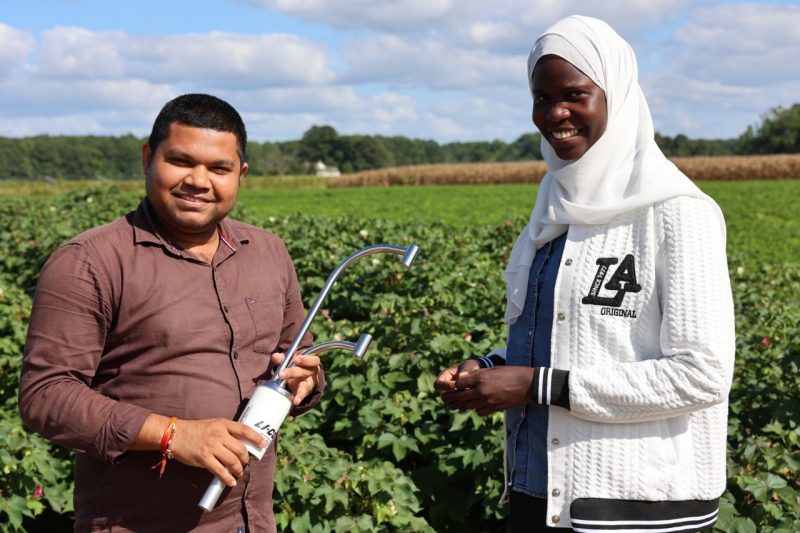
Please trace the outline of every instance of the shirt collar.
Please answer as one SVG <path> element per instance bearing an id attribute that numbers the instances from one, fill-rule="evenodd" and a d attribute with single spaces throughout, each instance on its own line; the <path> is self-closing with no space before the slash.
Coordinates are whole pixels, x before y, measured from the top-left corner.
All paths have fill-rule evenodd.
<path id="1" fill-rule="evenodd" d="M 145 196 L 132 215 L 132 220 L 134 239 L 134 244 L 140 244 L 147 243 L 159 245 L 175 255 L 182 256 L 182 251 L 174 245 L 158 219 L 151 204 Z M 227 217 L 218 223 L 218 230 L 220 238 L 220 246 L 224 247 L 229 253 L 233 253 L 249 241 Z"/>
<path id="2" fill-rule="evenodd" d="M 234 222 L 226 216 L 218 225 L 218 230 L 222 245 L 234 252 L 240 248 L 242 244 L 247 244 L 249 240 L 240 230 Z"/>

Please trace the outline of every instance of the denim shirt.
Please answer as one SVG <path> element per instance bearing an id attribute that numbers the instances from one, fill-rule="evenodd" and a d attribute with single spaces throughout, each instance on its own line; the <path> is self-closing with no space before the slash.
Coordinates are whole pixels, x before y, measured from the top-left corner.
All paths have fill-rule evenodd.
<path id="1" fill-rule="evenodd" d="M 510 328 L 506 356 L 506 365 L 533 367 L 550 367 L 551 334 L 553 318 L 555 284 L 567 233 L 547 243 L 538 250 L 531 267 L 526 297 L 522 313 Z M 511 490 L 536 497 L 546 498 L 547 484 L 547 451 L 546 444 L 548 421 L 548 405 L 527 404 L 521 407 L 506 410 L 508 435 L 507 439 L 509 482 Z"/>

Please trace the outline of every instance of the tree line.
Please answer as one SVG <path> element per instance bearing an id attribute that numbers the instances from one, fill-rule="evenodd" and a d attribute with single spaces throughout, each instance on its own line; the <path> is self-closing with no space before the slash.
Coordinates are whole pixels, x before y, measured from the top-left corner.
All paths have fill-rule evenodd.
<path id="1" fill-rule="evenodd" d="M 446 143 L 398 136 L 361 135 L 340 135 L 331 125 L 312 126 L 299 140 L 275 142 L 248 142 L 247 151 L 252 175 L 311 174 L 317 161 L 339 167 L 343 173 L 402 165 L 509 161 L 541 159 L 539 133 L 526 133 L 509 143 L 502 140 Z M 22 138 L 0 137 L 0 179 L 30 179 L 51 178 L 72 179 L 106 177 L 111 178 L 137 178 L 141 176 L 140 148 L 144 139 L 129 134 L 122 136 L 54 136 L 44 135 Z M 775 107 L 764 115 L 758 125 L 748 127 L 741 136 L 730 139 L 691 139 L 681 134 L 672 137 L 655 133 L 656 142 L 668 157 L 710 155 L 744 155 L 800 152 L 800 103 L 787 107 Z"/>

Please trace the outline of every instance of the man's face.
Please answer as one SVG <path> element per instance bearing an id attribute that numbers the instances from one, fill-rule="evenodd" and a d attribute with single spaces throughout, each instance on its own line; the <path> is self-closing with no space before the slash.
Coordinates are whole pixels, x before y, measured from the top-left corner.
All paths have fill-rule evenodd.
<path id="1" fill-rule="evenodd" d="M 146 183 L 147 196 L 162 224 L 177 242 L 199 243 L 216 232 L 218 222 L 226 216 L 235 204 L 241 178 L 245 175 L 248 169 L 247 164 L 241 165 L 237 150 L 237 138 L 233 133 L 172 123 L 169 134 L 152 153 L 148 143 L 144 144 L 142 154 Z"/>
<path id="2" fill-rule="evenodd" d="M 604 133 L 607 123 L 607 114 L 605 94 L 593 81 L 570 63 L 560 57 L 552 56 L 544 56 L 535 66 L 532 78 L 534 103 L 533 108 L 533 122 L 561 160 L 576 160 L 588 151 Z"/>

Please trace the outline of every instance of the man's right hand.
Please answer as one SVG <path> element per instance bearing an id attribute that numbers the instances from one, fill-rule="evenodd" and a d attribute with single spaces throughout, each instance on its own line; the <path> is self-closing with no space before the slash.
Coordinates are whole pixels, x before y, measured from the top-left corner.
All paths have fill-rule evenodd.
<path id="1" fill-rule="evenodd" d="M 219 419 L 189 420 L 177 420 L 172 446 L 173 455 L 175 459 L 190 466 L 205 468 L 227 485 L 232 487 L 236 485 L 236 479 L 242 475 L 244 466 L 250 461 L 249 453 L 239 439 L 245 439 L 260 447 L 266 446 L 266 440 L 253 429 L 243 424 L 230 420 L 218 418 Z"/>
<path id="2" fill-rule="evenodd" d="M 175 432 L 171 448 L 175 459 L 189 466 L 204 468 L 218 477 L 222 482 L 231 487 L 236 485 L 236 479 L 242 475 L 244 466 L 248 463 L 250 458 L 246 449 L 239 439 L 245 439 L 261 447 L 266 445 L 265 439 L 253 429 L 240 423 L 225 418 L 193 420 L 178 419 L 175 424 Z M 168 417 L 151 413 L 146 420 L 130 449 L 142 451 L 160 451 L 160 444 L 169 422 Z"/>

